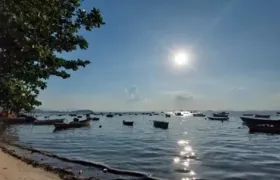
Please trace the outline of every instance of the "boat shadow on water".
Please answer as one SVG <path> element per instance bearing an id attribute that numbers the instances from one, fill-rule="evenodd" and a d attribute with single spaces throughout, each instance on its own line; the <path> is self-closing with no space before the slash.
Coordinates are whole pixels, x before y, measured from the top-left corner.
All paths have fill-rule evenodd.
<path id="1" fill-rule="evenodd" d="M 63 128 L 65 129 L 61 128 L 54 128 L 53 133 L 56 133 L 64 131 L 72 131 L 77 130 L 77 128 L 75 127 L 71 127 L 73 128 Z M 89 130 L 90 128 L 90 126 L 84 126 L 79 128 L 78 129 L 86 130 Z"/>

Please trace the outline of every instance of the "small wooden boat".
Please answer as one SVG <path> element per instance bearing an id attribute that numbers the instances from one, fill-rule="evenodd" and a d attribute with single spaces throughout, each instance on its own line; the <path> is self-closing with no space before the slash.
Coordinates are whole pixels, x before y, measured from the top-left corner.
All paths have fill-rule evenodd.
<path id="1" fill-rule="evenodd" d="M 107 114 L 106 117 L 110 117 L 110 118 L 114 116 L 113 114 Z"/>
<path id="2" fill-rule="evenodd" d="M 63 123 L 64 119 L 55 119 L 51 120 L 37 120 L 32 123 L 35 125 L 52 125 L 56 123 Z"/>
<path id="3" fill-rule="evenodd" d="M 155 128 L 169 129 L 168 128 L 169 123 L 168 122 L 160 121 L 155 121 L 157 120 L 153 121 L 153 124 Z"/>
<path id="4" fill-rule="evenodd" d="M 97 121 L 101 119 L 98 117 L 94 117 L 90 119 L 94 120 L 92 121 Z"/>
<path id="5" fill-rule="evenodd" d="M 193 117 L 205 117 L 205 115 L 201 113 L 195 113 L 194 112 Z"/>
<path id="6" fill-rule="evenodd" d="M 127 121 L 123 120 L 123 125 L 129 126 L 133 126 L 134 122 L 132 121 Z"/>
<path id="7" fill-rule="evenodd" d="M 230 120 L 229 119 L 229 117 L 208 117 L 209 120 L 224 121 Z"/>
<path id="8" fill-rule="evenodd" d="M 264 133 L 279 134 L 280 134 L 280 126 L 278 126 L 270 124 L 250 124 L 248 125 L 249 131 L 249 133 L 261 132 Z"/>
<path id="9" fill-rule="evenodd" d="M 255 114 L 255 117 L 258 118 L 270 118 L 270 115 L 265 115 Z"/>
<path id="10" fill-rule="evenodd" d="M 77 121 L 73 121 L 69 123 L 55 123 L 54 125 L 56 130 L 61 129 L 77 128 L 88 126 L 90 125 L 90 123 L 91 119 L 87 119 L 85 120 Z"/>
<path id="11" fill-rule="evenodd" d="M 245 124 L 248 125 L 266 124 L 274 125 L 279 126 L 280 126 L 280 120 L 272 120 L 264 118 L 264 119 L 252 117 L 240 117 Z"/>
<path id="12" fill-rule="evenodd" d="M 165 117 L 171 117 L 171 115 L 169 114 L 165 114 Z"/>

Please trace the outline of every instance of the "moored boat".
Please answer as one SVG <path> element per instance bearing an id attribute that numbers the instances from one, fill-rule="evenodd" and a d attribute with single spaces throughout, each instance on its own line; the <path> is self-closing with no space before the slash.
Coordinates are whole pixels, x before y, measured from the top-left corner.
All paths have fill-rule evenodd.
<path id="1" fill-rule="evenodd" d="M 77 121 L 73 121 L 69 123 L 55 123 L 54 125 L 56 130 L 62 129 L 77 128 L 88 126 L 90 125 L 90 123 L 91 119 L 87 119 L 85 120 Z"/>
<path id="2" fill-rule="evenodd" d="M 194 112 L 193 117 L 205 117 L 205 115 L 201 113 L 195 113 Z"/>
<path id="3" fill-rule="evenodd" d="M 167 122 L 162 121 L 158 121 L 154 120 L 153 123 L 154 127 L 157 128 L 168 129 L 168 127 L 169 123 Z"/>
<path id="4" fill-rule="evenodd" d="M 169 114 L 165 114 L 165 117 L 171 117 L 171 115 Z"/>
<path id="5" fill-rule="evenodd" d="M 248 125 L 248 124 L 250 125 L 263 124 L 278 125 L 280 126 L 280 120 L 273 120 L 265 118 L 264 119 L 252 117 L 240 117 L 245 124 Z"/>
<path id="6" fill-rule="evenodd" d="M 229 119 L 229 117 L 208 117 L 209 120 L 224 121 L 230 120 Z"/>
<path id="7" fill-rule="evenodd" d="M 37 120 L 32 123 L 35 125 L 52 125 L 56 123 L 63 123 L 64 119 L 54 119 L 50 120 Z"/>
<path id="8" fill-rule="evenodd" d="M 253 116 L 253 114 L 242 114 L 242 116 Z"/>
<path id="9" fill-rule="evenodd" d="M 221 113 L 213 113 L 213 117 L 228 117 L 228 113 L 223 112 Z"/>
<path id="10" fill-rule="evenodd" d="M 107 114 L 106 117 L 113 117 L 115 115 L 111 114 Z"/>
<path id="11" fill-rule="evenodd" d="M 96 121 L 97 121 L 101 119 L 98 117 L 94 117 L 92 118 L 91 119 L 91 120 Z"/>
<path id="12" fill-rule="evenodd" d="M 134 122 L 135 121 L 127 121 L 123 120 L 123 125 L 129 126 L 133 126 Z"/>
<path id="13" fill-rule="evenodd" d="M 27 116 L 25 117 L 18 117 L 12 118 L 4 117 L 0 117 L 0 123 L 9 124 L 23 124 L 32 123 L 37 119 L 31 116 Z"/>

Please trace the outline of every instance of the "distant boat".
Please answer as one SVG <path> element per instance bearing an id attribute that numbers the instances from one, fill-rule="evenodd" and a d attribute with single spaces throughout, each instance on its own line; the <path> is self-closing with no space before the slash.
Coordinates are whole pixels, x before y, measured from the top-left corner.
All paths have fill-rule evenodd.
<path id="1" fill-rule="evenodd" d="M 169 123 L 168 122 L 160 121 L 153 121 L 153 124 L 155 128 L 169 129 L 168 128 Z"/>
<path id="2" fill-rule="evenodd" d="M 228 117 L 228 113 L 223 112 L 221 113 L 213 113 L 213 117 Z"/>
<path id="3" fill-rule="evenodd" d="M 182 113 L 180 112 L 175 113 L 176 116 L 182 116 Z"/>
<path id="4" fill-rule="evenodd" d="M 106 117 L 113 117 L 115 115 L 111 114 L 107 114 Z"/>
<path id="5" fill-rule="evenodd" d="M 171 117 L 171 115 L 169 114 L 165 114 L 165 117 Z"/>
<path id="6" fill-rule="evenodd" d="M 222 121 L 226 121 L 230 119 L 227 117 L 208 117 L 209 120 L 213 120 Z"/>
<path id="7" fill-rule="evenodd" d="M 74 117 L 78 115 L 76 114 L 69 114 L 69 116 L 70 116 Z"/>
<path id="8" fill-rule="evenodd" d="M 77 116 L 77 118 L 82 118 L 82 116 Z"/>
<path id="9" fill-rule="evenodd" d="M 127 121 L 123 120 L 123 125 L 129 126 L 133 126 L 134 122 L 132 121 Z"/>
<path id="10" fill-rule="evenodd" d="M 253 114 L 243 114 L 243 116 L 253 116 Z"/>
<path id="11" fill-rule="evenodd" d="M 263 124 L 278 125 L 280 126 L 280 120 L 271 120 L 266 118 L 260 119 L 262 118 L 248 117 L 240 117 L 245 124 L 248 125 L 248 124 L 250 125 Z"/>
<path id="12" fill-rule="evenodd" d="M 276 134 L 280 134 L 280 126 L 268 124 L 250 124 L 248 125 L 247 125 L 249 129 L 249 133 L 253 133 L 257 132 L 266 133 Z"/>
<path id="13" fill-rule="evenodd" d="M 36 120 L 32 123 L 35 125 L 52 125 L 56 123 L 63 123 L 64 119 L 54 119 L 50 120 Z"/>
<path id="14" fill-rule="evenodd" d="M 44 118 L 49 118 L 49 116 L 44 116 Z"/>
<path id="15" fill-rule="evenodd" d="M 92 119 L 90 120 L 97 121 L 101 118 L 97 117 L 93 117 L 94 118 L 90 118 Z"/>
<path id="16" fill-rule="evenodd" d="M 193 117 L 205 117 L 205 115 L 201 113 L 195 113 L 194 112 Z"/>
<path id="17" fill-rule="evenodd" d="M 56 130 L 65 129 L 74 128 L 78 128 L 88 126 L 90 125 L 90 121 L 92 121 L 90 119 L 86 119 L 86 120 L 77 121 L 73 121 L 69 123 L 55 123 L 54 125 Z"/>
<path id="18" fill-rule="evenodd" d="M 270 115 L 265 115 L 255 114 L 255 117 L 258 118 L 270 118 Z"/>

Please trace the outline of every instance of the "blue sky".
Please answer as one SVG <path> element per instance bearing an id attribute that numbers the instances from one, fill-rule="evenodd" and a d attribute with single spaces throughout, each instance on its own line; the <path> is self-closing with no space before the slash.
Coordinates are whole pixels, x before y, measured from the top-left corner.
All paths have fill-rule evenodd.
<path id="1" fill-rule="evenodd" d="M 63 57 L 71 59 L 79 58 L 91 60 L 91 64 L 85 68 L 73 73 L 70 79 L 65 80 L 53 77 L 49 80 L 47 89 L 41 93 L 40 98 L 43 103 L 42 108 L 55 109 L 85 109 L 112 111 L 135 110 L 210 109 L 216 110 L 223 109 L 245 110 L 250 109 L 280 109 L 280 27 L 279 0 L 210 0 L 180 0 L 170 1 L 154 0 L 150 1 L 146 0 L 139 1 L 125 0 L 85 0 L 81 7 L 88 10 L 95 6 L 101 10 L 106 25 L 91 32 L 80 32 L 88 40 L 89 46 L 88 50 L 61 54 Z M 175 65 L 173 56 L 182 51 L 188 55 L 188 62 L 181 66 Z"/>

